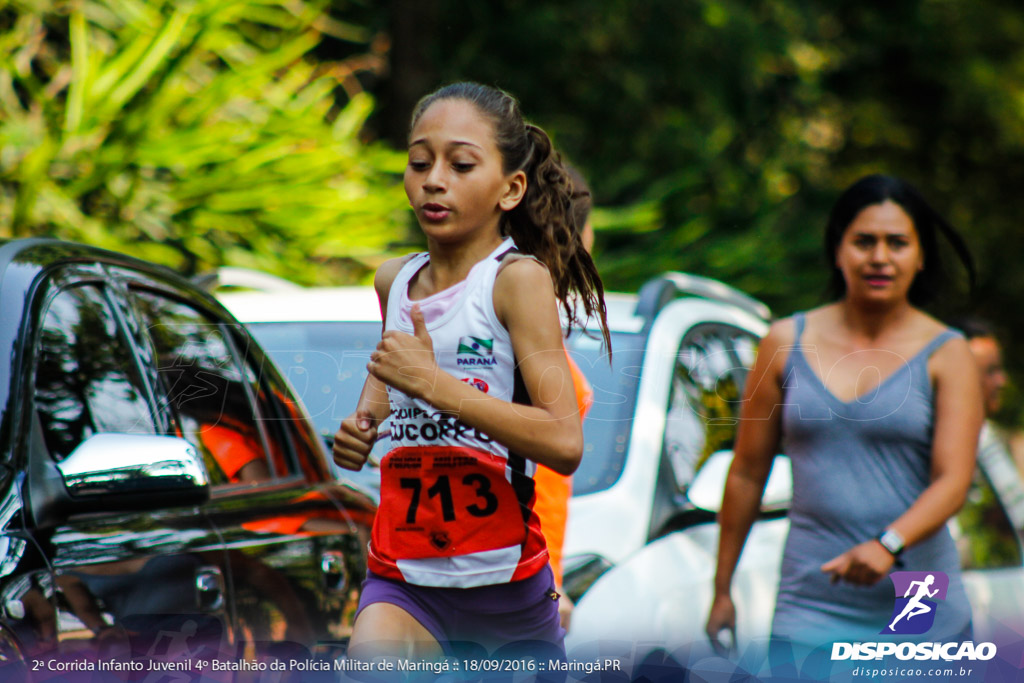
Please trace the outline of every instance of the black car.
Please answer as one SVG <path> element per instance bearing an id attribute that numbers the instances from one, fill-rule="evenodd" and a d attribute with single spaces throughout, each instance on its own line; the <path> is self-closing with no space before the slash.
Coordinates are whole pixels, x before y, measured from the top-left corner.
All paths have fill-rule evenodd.
<path id="1" fill-rule="evenodd" d="M 363 489 L 332 478 L 319 436 L 278 370 L 243 328 L 216 300 L 166 269 L 100 249 L 52 240 L 0 240 L 0 356 L 8 360 L 0 366 L 0 680 L 56 679 L 68 671 L 113 671 L 112 678 L 145 677 L 156 661 L 197 668 L 256 662 L 275 648 L 315 655 L 344 647 L 365 569 L 365 548 L 376 505 Z"/>

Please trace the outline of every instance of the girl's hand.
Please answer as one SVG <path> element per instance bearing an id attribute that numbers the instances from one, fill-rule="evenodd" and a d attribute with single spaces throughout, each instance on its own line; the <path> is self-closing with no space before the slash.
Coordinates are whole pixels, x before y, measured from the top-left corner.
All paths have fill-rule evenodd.
<path id="1" fill-rule="evenodd" d="M 350 470 L 357 471 L 362 468 L 377 438 L 377 428 L 376 421 L 370 412 L 364 409 L 358 409 L 355 413 L 344 419 L 334 438 L 332 453 L 335 463 L 340 467 Z"/>
<path id="2" fill-rule="evenodd" d="M 735 638 L 736 616 L 735 606 L 729 594 L 716 594 L 713 601 L 706 626 L 706 632 L 715 652 L 721 656 L 727 656 L 735 647 Z"/>
<path id="3" fill-rule="evenodd" d="M 841 580 L 857 585 L 873 585 L 886 576 L 895 562 L 894 556 L 878 541 L 873 539 L 860 544 L 820 566 L 821 572 L 831 574 L 831 582 L 835 583 Z"/>
<path id="4" fill-rule="evenodd" d="M 431 338 L 427 330 L 421 310 L 417 304 L 412 307 L 411 315 L 414 331 L 412 335 L 393 330 L 386 331 L 371 356 L 371 362 L 366 366 L 371 375 L 389 386 L 415 398 L 427 399 L 434 387 L 438 371 Z"/>

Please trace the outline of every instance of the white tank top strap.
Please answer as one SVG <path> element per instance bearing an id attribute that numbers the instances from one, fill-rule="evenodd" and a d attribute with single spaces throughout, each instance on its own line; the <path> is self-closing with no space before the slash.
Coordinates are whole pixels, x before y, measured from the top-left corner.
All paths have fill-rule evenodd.
<path id="1" fill-rule="evenodd" d="M 498 273 L 508 260 L 504 256 L 510 252 L 518 254 L 514 241 L 510 237 L 505 239 L 488 256 L 472 267 L 464 283 L 459 283 L 463 290 L 454 297 L 460 300 L 468 295 L 479 295 L 486 303 L 484 313 L 490 323 L 494 325 L 499 336 L 507 338 L 507 333 L 498 320 L 493 308 L 493 291 L 495 279 Z M 386 325 L 387 329 L 398 329 L 408 332 L 412 329 L 408 313 L 415 302 L 409 299 L 408 291 L 410 282 L 421 269 L 430 263 L 429 252 L 422 252 L 414 255 L 400 270 L 391 286 L 389 295 Z M 428 331 L 452 319 L 462 302 L 449 303 L 450 311 L 436 320 L 427 320 Z"/>
<path id="2" fill-rule="evenodd" d="M 389 291 L 386 324 L 390 328 L 394 321 L 398 321 L 403 298 L 402 293 L 407 295 L 409 283 L 414 275 L 429 262 L 429 252 L 422 252 L 413 255 L 401 268 L 392 283 Z"/>

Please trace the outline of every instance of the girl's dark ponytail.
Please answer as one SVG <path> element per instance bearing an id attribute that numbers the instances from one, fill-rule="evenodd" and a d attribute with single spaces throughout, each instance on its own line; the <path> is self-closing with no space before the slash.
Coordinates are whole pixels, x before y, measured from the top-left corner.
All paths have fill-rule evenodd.
<path id="1" fill-rule="evenodd" d="M 595 317 L 600 321 L 606 348 L 610 349 L 610 337 L 607 327 L 603 284 L 591 257 L 584 247 L 581 238 L 583 226 L 577 224 L 577 193 L 568 170 L 545 132 L 537 126 L 527 125 L 525 132 L 530 141 L 531 152 L 523 169 L 527 176 L 527 191 L 518 206 L 504 215 L 503 232 L 511 236 L 519 249 L 536 257 L 547 266 L 552 275 L 556 295 L 563 307 L 570 326 L 582 326 L 576 306 L 581 305 L 586 318 Z"/>

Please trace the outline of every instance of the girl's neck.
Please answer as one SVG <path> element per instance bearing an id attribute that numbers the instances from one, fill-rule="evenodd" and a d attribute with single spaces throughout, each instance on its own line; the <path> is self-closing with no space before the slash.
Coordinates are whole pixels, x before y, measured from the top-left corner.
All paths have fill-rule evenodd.
<path id="1" fill-rule="evenodd" d="M 430 261 L 427 271 L 430 293 L 442 291 L 466 279 L 472 267 L 487 257 L 503 242 L 504 238 L 496 232 L 482 239 L 452 243 L 441 243 L 434 240 L 428 240 L 428 249 Z"/>
<path id="2" fill-rule="evenodd" d="M 861 302 L 852 301 L 847 297 L 838 302 L 838 312 L 841 323 L 853 334 L 869 339 L 876 339 L 900 326 L 910 318 L 914 310 L 908 301 L 904 300 L 894 304 L 865 305 Z"/>

